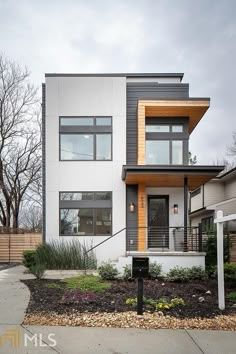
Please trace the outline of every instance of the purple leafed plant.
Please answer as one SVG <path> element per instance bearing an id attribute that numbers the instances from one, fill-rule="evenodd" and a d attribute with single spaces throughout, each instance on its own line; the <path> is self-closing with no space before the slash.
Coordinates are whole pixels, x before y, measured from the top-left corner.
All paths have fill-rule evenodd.
<path id="1" fill-rule="evenodd" d="M 88 303 L 93 302 L 97 300 L 97 297 L 94 292 L 90 291 L 91 292 L 83 292 L 78 289 L 74 290 L 68 291 L 70 290 L 65 291 L 65 293 L 62 299 L 62 303 L 70 304 L 71 303 Z"/>

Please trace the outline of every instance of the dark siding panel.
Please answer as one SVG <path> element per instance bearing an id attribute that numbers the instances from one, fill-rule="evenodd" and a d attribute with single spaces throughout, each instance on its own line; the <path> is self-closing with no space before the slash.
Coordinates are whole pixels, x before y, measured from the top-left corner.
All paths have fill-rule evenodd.
<path id="1" fill-rule="evenodd" d="M 136 117 L 137 109 L 137 104 L 138 100 L 143 99 L 182 99 L 189 98 L 189 84 L 168 84 L 146 83 L 127 83 L 127 147 L 127 164 L 137 164 L 137 115 Z"/>
<path id="2" fill-rule="evenodd" d="M 137 228 L 138 222 L 137 215 L 138 195 L 138 186 L 136 185 L 127 185 L 126 188 L 126 218 L 127 236 L 128 236 L 129 228 Z M 128 245 L 128 237 L 127 238 L 127 250 L 134 251 L 138 250 L 137 249 L 137 234 L 136 232 L 132 232 L 133 245 Z M 135 205 L 135 210 L 132 214 L 129 210 L 129 206 L 132 201 Z"/>
<path id="3" fill-rule="evenodd" d="M 46 101 L 45 103 L 46 95 L 46 90 L 44 82 L 42 85 L 42 194 L 43 214 L 43 241 L 47 240 L 46 239 L 46 187 L 45 182 L 46 175 L 45 156 L 45 147 L 46 149 L 45 140 L 45 133 L 46 105 Z"/>

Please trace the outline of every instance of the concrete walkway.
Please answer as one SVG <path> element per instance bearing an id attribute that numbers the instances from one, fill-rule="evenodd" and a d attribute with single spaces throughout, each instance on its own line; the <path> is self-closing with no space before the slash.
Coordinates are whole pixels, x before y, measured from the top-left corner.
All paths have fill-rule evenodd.
<path id="1" fill-rule="evenodd" d="M 101 328 L 64 327 L 46 326 L 23 326 L 21 325 L 30 295 L 28 289 L 18 280 L 32 277 L 23 273 L 24 267 L 20 266 L 11 269 L 0 271 L 0 345 L 2 336 L 7 333 L 16 339 L 15 343 L 20 345 L 12 347 L 8 339 L 0 348 L 0 353 L 6 354 L 10 353 L 21 354 L 46 354 L 50 353 L 71 354 L 162 354 L 199 354 L 203 353 L 208 354 L 235 354 L 236 342 L 236 332 L 218 331 L 174 330 L 151 330 L 129 329 Z"/>

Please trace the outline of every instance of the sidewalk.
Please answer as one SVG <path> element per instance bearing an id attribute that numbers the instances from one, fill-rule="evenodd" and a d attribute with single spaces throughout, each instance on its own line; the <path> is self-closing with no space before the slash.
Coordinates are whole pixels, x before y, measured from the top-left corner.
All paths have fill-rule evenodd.
<path id="1" fill-rule="evenodd" d="M 9 339 L 0 349 L 0 353 L 7 354 L 46 354 L 50 353 L 71 354 L 198 354 L 202 353 L 207 354 L 236 354 L 236 332 L 218 331 L 174 330 L 151 330 L 129 329 L 68 327 L 52 326 L 21 326 L 30 295 L 28 289 L 19 280 L 25 278 L 31 277 L 31 275 L 24 274 L 24 267 L 20 266 L 9 269 L 0 271 L 0 344 L 7 330 L 11 338 L 15 340 L 15 346 L 11 347 Z M 56 340 L 56 347 L 51 346 Z"/>
<path id="2" fill-rule="evenodd" d="M 67 354 L 167 354 L 235 354 L 236 340 L 236 332 L 216 331 L 178 330 L 153 330 L 102 328 L 61 327 L 37 326 L 29 326 L 25 327 L 17 326 L 0 326 L 1 333 L 5 332 L 8 328 L 18 328 L 20 334 L 21 340 L 19 348 L 12 348 L 8 342 L 0 349 L 0 353 L 7 354 L 42 354 L 54 353 Z M 56 342 L 56 347 L 49 347 L 54 344 L 54 339 Z"/>

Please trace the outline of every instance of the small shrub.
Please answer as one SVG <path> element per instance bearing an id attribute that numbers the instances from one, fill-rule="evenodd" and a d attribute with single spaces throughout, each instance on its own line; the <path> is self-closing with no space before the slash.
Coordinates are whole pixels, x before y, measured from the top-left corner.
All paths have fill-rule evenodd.
<path id="1" fill-rule="evenodd" d="M 125 267 L 123 267 L 124 271 L 123 272 L 123 279 L 126 280 L 131 280 L 132 278 L 132 274 L 131 265 L 125 265 Z"/>
<path id="2" fill-rule="evenodd" d="M 213 266 L 217 264 L 217 237 L 215 232 L 212 234 L 208 235 L 205 243 L 203 249 L 204 252 L 206 252 L 205 263 L 206 261 L 206 266 Z M 230 239 L 228 235 L 224 235 L 223 243 L 224 247 L 224 262 L 228 262 L 230 258 L 230 243 L 231 245 Z"/>
<path id="3" fill-rule="evenodd" d="M 128 299 L 127 298 L 125 302 L 127 305 L 136 306 L 137 304 L 137 298 L 129 298 Z"/>
<path id="4" fill-rule="evenodd" d="M 113 280 L 117 277 L 118 273 L 118 271 L 116 267 L 112 264 L 111 263 L 107 263 L 103 262 L 102 265 L 98 267 L 98 272 L 101 278 L 105 280 Z"/>
<path id="5" fill-rule="evenodd" d="M 231 280 L 229 281 L 236 280 L 236 264 L 224 264 L 224 276 L 225 280 Z"/>
<path id="6" fill-rule="evenodd" d="M 192 280 L 202 280 L 206 279 L 207 276 L 205 271 L 203 267 L 199 266 L 194 266 L 188 269 L 188 271 L 189 279 Z"/>
<path id="7" fill-rule="evenodd" d="M 172 307 L 181 306 L 185 305 L 185 303 L 183 299 L 181 298 L 173 298 L 171 301 L 171 303 Z"/>
<path id="8" fill-rule="evenodd" d="M 230 292 L 227 296 L 228 299 L 232 301 L 235 301 L 236 303 L 236 292 Z"/>
<path id="9" fill-rule="evenodd" d="M 38 279 L 42 279 L 44 275 L 45 271 L 46 270 L 44 265 L 39 263 L 35 263 L 37 264 L 33 265 L 29 268 L 30 272 L 31 273 Z"/>
<path id="10" fill-rule="evenodd" d="M 84 292 L 91 291 L 96 293 L 100 293 L 111 286 L 111 283 L 105 282 L 103 282 L 100 278 L 100 277 L 92 275 L 80 275 L 82 276 L 78 276 L 65 279 L 64 280 L 68 289 L 79 289 L 79 290 Z"/>
<path id="11" fill-rule="evenodd" d="M 209 278 L 214 279 L 217 277 L 217 266 L 213 265 L 208 265 L 210 266 L 206 266 L 206 273 Z"/>
<path id="12" fill-rule="evenodd" d="M 153 279 L 155 279 L 161 276 L 162 266 L 162 265 L 155 262 L 154 263 L 150 263 L 149 268 L 149 276 Z"/>
<path id="13" fill-rule="evenodd" d="M 35 255 L 36 251 L 34 250 L 26 250 L 24 251 L 23 252 L 23 265 L 28 268 L 30 268 L 30 267 L 35 265 L 36 264 Z"/>
<path id="14" fill-rule="evenodd" d="M 186 282 L 190 280 L 189 275 L 189 269 L 187 268 L 179 267 L 177 266 L 171 269 L 170 269 L 166 276 L 166 277 L 168 281 L 179 282 Z"/>

